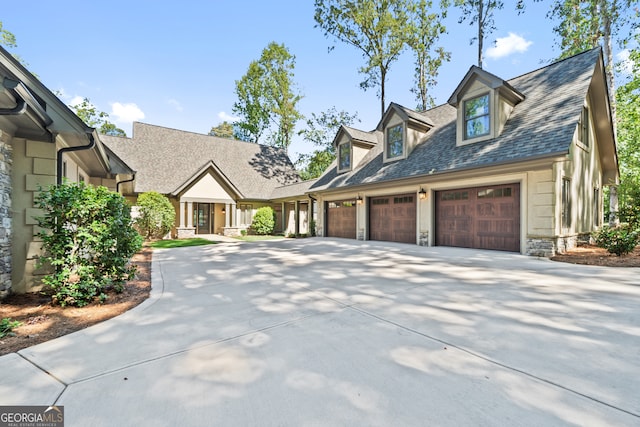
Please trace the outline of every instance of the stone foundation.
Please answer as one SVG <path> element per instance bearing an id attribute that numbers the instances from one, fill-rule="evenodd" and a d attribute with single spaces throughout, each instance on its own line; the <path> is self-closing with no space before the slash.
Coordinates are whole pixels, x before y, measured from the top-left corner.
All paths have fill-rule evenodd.
<path id="1" fill-rule="evenodd" d="M 591 241 L 591 233 L 581 233 L 583 234 L 569 236 L 557 237 L 545 237 L 531 238 L 527 239 L 526 255 L 544 257 L 551 257 L 559 253 L 564 253 L 573 249 L 583 244 L 589 244 Z"/>
<path id="2" fill-rule="evenodd" d="M 247 228 L 248 227 L 241 227 L 237 226 L 239 227 L 224 227 L 223 230 L 223 234 L 224 236 L 233 237 L 237 237 L 242 235 L 242 231 L 245 230 L 246 232 Z"/>
<path id="3" fill-rule="evenodd" d="M 12 157 L 12 149 L 8 142 L 8 135 L 3 135 L 0 130 L 0 300 L 11 292 L 12 282 L 12 257 L 11 253 L 12 235 L 12 216 L 11 179 Z"/>
<path id="4" fill-rule="evenodd" d="M 364 229 L 359 229 L 357 233 L 357 240 L 364 241 L 365 239 L 365 234 Z"/>
<path id="5" fill-rule="evenodd" d="M 419 246 L 429 246 L 429 239 L 428 241 L 429 236 L 429 232 L 427 231 L 421 231 L 419 235 L 419 240 L 418 242 Z"/>
<path id="6" fill-rule="evenodd" d="M 180 227 L 176 229 L 177 237 L 178 239 L 187 238 L 191 238 L 195 237 L 195 227 L 188 227 L 180 228 Z"/>

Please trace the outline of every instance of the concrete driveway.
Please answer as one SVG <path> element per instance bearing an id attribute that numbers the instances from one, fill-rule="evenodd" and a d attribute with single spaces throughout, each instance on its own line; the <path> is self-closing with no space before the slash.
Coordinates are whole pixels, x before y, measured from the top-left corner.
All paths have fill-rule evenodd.
<path id="1" fill-rule="evenodd" d="M 471 426 L 640 425 L 640 269 L 618 269 L 567 265 L 508 253 L 448 248 L 424 248 L 411 245 L 315 238 L 254 243 L 223 243 L 211 246 L 164 250 L 154 252 L 152 298 L 134 310 L 94 327 L 0 358 L 0 404 L 65 405 L 66 426 L 341 426 Z"/>

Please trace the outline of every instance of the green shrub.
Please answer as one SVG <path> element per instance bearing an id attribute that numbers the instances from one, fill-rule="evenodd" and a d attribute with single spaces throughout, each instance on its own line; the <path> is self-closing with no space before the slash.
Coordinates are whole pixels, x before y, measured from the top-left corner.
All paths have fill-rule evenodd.
<path id="1" fill-rule="evenodd" d="M 274 229 L 275 225 L 275 212 L 270 206 L 266 206 L 258 209 L 255 214 L 252 223 L 251 228 L 256 234 L 261 235 L 267 235 L 272 233 Z"/>
<path id="2" fill-rule="evenodd" d="M 122 196 L 103 187 L 88 186 L 83 183 L 70 183 L 57 186 L 53 186 L 37 195 L 36 206 L 44 211 L 44 216 L 38 219 L 38 224 L 43 230 L 37 234 L 43 241 L 43 254 L 39 259 L 39 266 L 50 266 L 51 273 L 44 276 L 43 284 L 53 292 L 53 301 L 63 306 L 68 305 L 84 306 L 98 296 L 103 301 L 106 297 L 104 291 L 111 288 L 121 292 L 124 283 L 132 278 L 135 272 L 135 267 L 128 264 L 131 257 L 140 249 L 142 239 L 133 227 L 129 207 Z"/>
<path id="3" fill-rule="evenodd" d="M 171 229 L 175 222 L 175 210 L 171 203 L 167 197 L 159 193 L 151 191 L 139 195 L 137 205 L 139 208 L 139 217 L 135 219 L 135 224 L 139 231 L 146 239 L 161 238 L 165 236 Z"/>
<path id="4" fill-rule="evenodd" d="M 315 220 L 311 219 L 309 223 L 309 232 L 310 236 L 315 237 L 316 235 L 316 224 Z"/>
<path id="5" fill-rule="evenodd" d="M 628 224 L 621 224 L 620 226 L 614 227 L 604 226 L 594 234 L 594 238 L 598 246 L 606 249 L 610 253 L 616 254 L 618 256 L 625 255 L 633 251 L 640 241 L 640 236 L 637 230 L 635 230 Z"/>
<path id="6" fill-rule="evenodd" d="M 13 329 L 18 327 L 22 325 L 22 323 L 18 321 L 13 321 L 9 318 L 2 318 L 0 321 L 0 338 L 2 338 L 6 336 L 15 336 L 15 333 L 12 332 Z"/>

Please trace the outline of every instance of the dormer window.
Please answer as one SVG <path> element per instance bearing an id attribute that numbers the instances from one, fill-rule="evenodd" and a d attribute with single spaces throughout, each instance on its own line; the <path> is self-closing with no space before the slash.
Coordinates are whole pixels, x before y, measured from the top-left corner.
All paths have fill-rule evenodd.
<path id="1" fill-rule="evenodd" d="M 589 147 L 589 111 L 587 107 L 583 106 L 580 118 L 578 129 L 578 139 L 584 146 Z"/>
<path id="2" fill-rule="evenodd" d="M 489 93 L 464 101 L 464 139 L 466 140 L 490 134 L 490 97 Z"/>
<path id="3" fill-rule="evenodd" d="M 347 143 L 340 144 L 338 148 L 338 167 L 339 171 L 345 171 L 351 169 L 351 142 L 345 142 Z"/>
<path id="4" fill-rule="evenodd" d="M 404 153 L 403 124 L 400 124 L 387 128 L 386 137 L 386 159 L 392 159 L 402 157 Z"/>

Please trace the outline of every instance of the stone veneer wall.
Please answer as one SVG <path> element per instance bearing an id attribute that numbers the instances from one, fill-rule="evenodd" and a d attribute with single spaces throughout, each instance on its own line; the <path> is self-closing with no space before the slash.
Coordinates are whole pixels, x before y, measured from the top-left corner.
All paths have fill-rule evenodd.
<path id="1" fill-rule="evenodd" d="M 11 207 L 12 209 L 11 186 L 12 149 L 9 143 L 10 137 L 0 131 L 0 299 L 10 293 L 12 284 L 11 273 L 12 261 L 11 256 L 12 228 Z"/>

